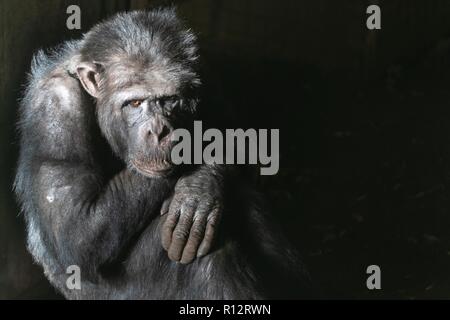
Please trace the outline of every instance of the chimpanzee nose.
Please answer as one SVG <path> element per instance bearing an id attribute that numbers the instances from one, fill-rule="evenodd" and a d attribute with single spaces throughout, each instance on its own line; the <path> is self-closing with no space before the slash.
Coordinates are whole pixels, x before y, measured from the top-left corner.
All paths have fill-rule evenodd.
<path id="1" fill-rule="evenodd" d="M 149 135 L 155 139 L 158 144 L 167 139 L 172 131 L 172 128 L 169 123 L 160 117 L 154 117 L 150 122 L 149 131 Z"/>

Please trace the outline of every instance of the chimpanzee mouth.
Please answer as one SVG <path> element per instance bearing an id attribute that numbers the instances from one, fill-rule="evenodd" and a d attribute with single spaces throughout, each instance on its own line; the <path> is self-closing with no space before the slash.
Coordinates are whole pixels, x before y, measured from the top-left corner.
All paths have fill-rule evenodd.
<path id="1" fill-rule="evenodd" d="M 174 166 L 170 162 L 166 160 L 162 160 L 154 162 L 141 162 L 136 160 L 132 160 L 131 163 L 133 168 L 140 173 L 146 176 L 152 177 L 159 176 L 163 176 L 167 175 L 173 171 L 174 170 Z"/>

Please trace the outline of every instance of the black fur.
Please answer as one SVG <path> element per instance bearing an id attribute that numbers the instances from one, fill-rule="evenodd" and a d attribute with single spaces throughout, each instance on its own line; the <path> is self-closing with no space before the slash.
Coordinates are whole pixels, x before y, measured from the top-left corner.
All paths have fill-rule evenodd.
<path id="1" fill-rule="evenodd" d="M 171 261 L 161 244 L 160 228 L 165 219 L 160 214 L 162 203 L 172 195 L 182 173 L 184 178 L 189 172 L 179 172 L 162 177 L 149 177 L 141 174 L 128 164 L 133 158 L 129 130 L 116 106 L 115 89 L 138 76 L 160 71 L 176 93 L 187 100 L 187 113 L 195 112 L 197 101 L 194 93 L 200 84 L 196 71 L 197 52 L 194 35 L 183 26 L 171 8 L 147 12 L 135 12 L 120 14 L 96 26 L 79 41 L 69 42 L 49 53 L 39 52 L 34 58 L 29 82 L 20 109 L 20 155 L 15 183 L 15 190 L 27 223 L 28 247 L 36 262 L 42 266 L 49 280 L 68 299 L 244 299 L 305 297 L 309 292 L 308 278 L 300 260 L 266 214 L 258 197 L 226 177 L 225 168 L 197 168 L 194 179 L 199 187 L 217 180 L 211 190 L 198 196 L 210 197 L 212 203 L 223 194 L 224 210 L 220 236 L 213 251 L 187 265 Z M 104 77 L 100 84 L 98 98 L 93 100 L 83 88 L 77 75 L 77 64 L 87 61 L 102 65 Z M 66 268 L 71 265 L 79 265 L 82 273 L 82 290 L 68 290 Z M 119 169 L 109 168 L 114 156 L 101 150 L 111 147 L 120 160 Z M 117 71 L 123 64 L 136 74 L 126 76 Z M 161 87 L 154 79 L 146 80 L 150 90 Z M 153 159 L 154 155 L 146 155 L 146 159 Z"/>

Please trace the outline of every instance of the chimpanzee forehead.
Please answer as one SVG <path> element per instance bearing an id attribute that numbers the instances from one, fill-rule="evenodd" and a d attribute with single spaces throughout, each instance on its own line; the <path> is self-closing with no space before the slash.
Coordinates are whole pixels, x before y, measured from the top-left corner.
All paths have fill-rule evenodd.
<path id="1" fill-rule="evenodd" d="M 108 90 L 112 90 L 113 92 L 122 91 L 127 91 L 135 87 L 143 88 L 147 88 L 149 94 L 156 96 L 175 95 L 181 90 L 181 83 L 179 78 L 168 68 L 150 64 L 145 64 L 134 62 L 124 62 L 116 63 L 109 66 L 106 70 L 106 74 L 105 83 Z"/>

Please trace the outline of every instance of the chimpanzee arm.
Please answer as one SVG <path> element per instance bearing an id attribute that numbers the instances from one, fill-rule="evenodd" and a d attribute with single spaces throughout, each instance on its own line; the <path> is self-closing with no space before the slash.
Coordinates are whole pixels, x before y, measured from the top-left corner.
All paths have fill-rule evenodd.
<path id="1" fill-rule="evenodd" d="M 146 178 L 136 173 L 125 170 L 109 181 L 103 181 L 93 154 L 92 129 L 95 124 L 94 115 L 94 107 L 82 90 L 78 81 L 61 68 L 55 70 L 46 76 L 32 79 L 22 104 L 20 125 L 21 135 L 21 150 L 15 188 L 28 221 L 33 220 L 38 229 L 31 232 L 39 232 L 39 238 L 29 233 L 29 241 L 41 239 L 45 257 L 51 257 L 52 261 L 42 262 L 64 270 L 70 265 L 77 265 L 81 267 L 85 275 L 97 275 L 98 268 L 115 260 L 130 241 L 148 222 L 149 214 L 158 210 L 169 188 L 169 182 L 163 179 L 157 180 Z"/>

